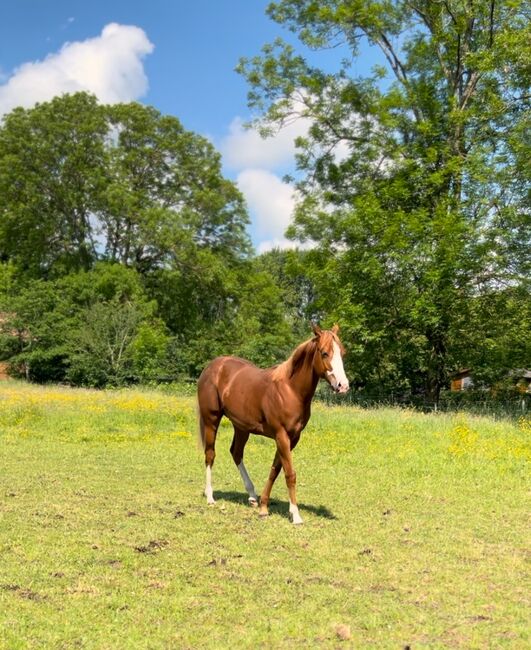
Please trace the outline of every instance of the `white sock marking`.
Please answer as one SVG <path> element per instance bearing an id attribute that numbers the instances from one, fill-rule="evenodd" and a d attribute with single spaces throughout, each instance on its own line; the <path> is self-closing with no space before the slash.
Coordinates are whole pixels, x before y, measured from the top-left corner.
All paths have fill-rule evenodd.
<path id="1" fill-rule="evenodd" d="M 250 478 L 242 460 L 238 466 L 238 468 L 241 476 L 246 490 L 248 492 L 250 501 L 258 502 L 258 498 L 256 494 L 254 486 Z"/>
<path id="2" fill-rule="evenodd" d="M 299 512 L 298 506 L 290 501 L 289 510 L 292 519 L 292 523 L 295 524 L 302 524 L 303 522 Z"/>
<path id="3" fill-rule="evenodd" d="M 204 493 L 207 498 L 207 504 L 211 505 L 216 503 L 213 497 L 212 479 L 211 468 L 210 466 L 206 466 L 206 484 Z"/>

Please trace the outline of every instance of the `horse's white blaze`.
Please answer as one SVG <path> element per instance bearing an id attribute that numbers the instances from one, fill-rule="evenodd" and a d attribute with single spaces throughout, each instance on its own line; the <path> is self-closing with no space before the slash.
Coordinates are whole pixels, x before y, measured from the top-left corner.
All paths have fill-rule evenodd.
<path id="1" fill-rule="evenodd" d="M 248 492 L 250 501 L 258 502 L 258 498 L 256 494 L 254 486 L 248 474 L 242 460 L 238 466 L 238 468 L 241 476 L 246 490 Z"/>
<path id="2" fill-rule="evenodd" d="M 299 512 L 298 506 L 290 501 L 289 510 L 293 524 L 302 524 L 303 522 Z"/>
<path id="3" fill-rule="evenodd" d="M 331 377 L 331 382 L 334 389 L 339 389 L 340 392 L 346 392 L 350 386 L 344 370 L 340 348 L 336 341 L 333 341 L 333 353 L 331 362 L 332 370 L 326 373 Z"/>
<path id="4" fill-rule="evenodd" d="M 215 502 L 213 495 L 212 480 L 211 467 L 207 465 L 206 470 L 206 478 L 205 495 L 207 498 L 207 504 L 214 504 Z"/>

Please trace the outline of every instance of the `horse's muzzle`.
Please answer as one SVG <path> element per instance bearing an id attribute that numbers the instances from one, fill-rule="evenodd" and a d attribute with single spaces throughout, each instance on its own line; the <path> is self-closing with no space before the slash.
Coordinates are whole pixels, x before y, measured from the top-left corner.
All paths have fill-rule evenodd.
<path id="1" fill-rule="evenodd" d="M 336 394 L 343 394 L 349 391 L 349 385 L 348 380 L 346 383 L 336 382 L 334 377 L 334 380 L 330 381 L 329 382 L 331 387 Z"/>
<path id="2" fill-rule="evenodd" d="M 348 392 L 349 388 L 348 382 L 347 384 L 338 384 L 334 389 L 336 393 L 340 394 L 344 394 Z"/>

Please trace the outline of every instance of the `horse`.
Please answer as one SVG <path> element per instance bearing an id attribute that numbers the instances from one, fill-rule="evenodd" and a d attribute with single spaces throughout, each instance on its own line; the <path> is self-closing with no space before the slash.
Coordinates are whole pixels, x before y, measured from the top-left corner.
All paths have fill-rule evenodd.
<path id="1" fill-rule="evenodd" d="M 289 515 L 293 524 L 302 524 L 296 497 L 296 474 L 292 460 L 292 453 L 311 415 L 311 403 L 320 379 L 324 378 L 335 392 L 345 394 L 350 388 L 343 366 L 344 348 L 338 336 L 339 327 L 335 324 L 331 330 L 324 330 L 312 323 L 314 336 L 297 347 L 286 361 L 270 368 L 260 369 L 247 360 L 231 356 L 217 357 L 206 366 L 198 381 L 199 430 L 205 455 L 206 475 L 205 495 L 209 504 L 214 504 L 212 481 L 212 467 L 214 462 L 216 435 L 221 418 L 225 415 L 233 423 L 234 431 L 230 452 L 242 478 L 251 506 L 258 507 L 258 495 L 243 463 L 244 449 L 251 433 L 275 439 L 276 451 L 268 479 L 260 498 L 259 516 L 267 517 L 271 490 L 279 473 L 283 468 L 289 495 Z"/>

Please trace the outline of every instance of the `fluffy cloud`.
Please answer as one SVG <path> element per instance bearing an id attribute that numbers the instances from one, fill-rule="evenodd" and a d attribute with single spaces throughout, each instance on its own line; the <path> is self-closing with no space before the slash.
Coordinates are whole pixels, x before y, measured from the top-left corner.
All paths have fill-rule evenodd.
<path id="1" fill-rule="evenodd" d="M 254 228 L 254 240 L 259 253 L 278 248 L 311 247 L 312 243 L 298 244 L 287 240 L 284 236 L 285 231 L 291 221 L 295 204 L 294 188 L 281 180 L 280 176 L 287 171 L 294 172 L 295 163 L 295 139 L 306 135 L 311 125 L 310 117 L 304 116 L 304 107 L 301 102 L 294 101 L 294 111 L 302 115 L 268 138 L 262 138 L 256 129 L 246 129 L 241 118 L 235 118 L 230 125 L 228 135 L 220 142 L 225 167 L 238 172 L 237 181 L 240 189 L 246 198 Z M 333 155 L 338 163 L 348 157 L 350 150 L 347 142 L 341 141 L 334 148 Z"/>
<path id="2" fill-rule="evenodd" d="M 306 135 L 311 122 L 306 118 L 300 118 L 281 129 L 275 134 L 267 138 L 262 138 L 256 129 L 246 129 L 241 119 L 237 117 L 232 122 L 229 128 L 229 134 L 222 140 L 221 147 L 225 164 L 232 169 L 253 168 L 261 168 L 270 169 L 280 166 L 293 163 L 295 150 L 294 140 L 298 137 Z"/>
<path id="3" fill-rule="evenodd" d="M 284 233 L 291 219 L 294 206 L 294 192 L 293 187 L 285 183 L 276 175 L 266 170 L 260 169 L 246 169 L 238 174 L 237 181 L 239 187 L 246 199 L 252 216 L 257 236 L 261 239 L 273 239 L 284 242 Z"/>
<path id="4" fill-rule="evenodd" d="M 306 134 L 309 124 L 307 119 L 302 118 L 285 127 L 272 136 L 265 139 L 261 137 L 256 129 L 246 129 L 241 118 L 235 118 L 229 128 L 229 133 L 222 141 L 221 148 L 225 165 L 230 169 L 239 171 L 237 178 L 238 185 L 246 199 L 253 223 L 254 237 L 258 252 L 264 252 L 273 248 L 293 248 L 295 244 L 285 239 L 284 233 L 291 220 L 295 203 L 294 188 L 280 179 L 281 169 L 293 168 L 295 148 L 294 140 L 298 137 Z"/>
<path id="5" fill-rule="evenodd" d="M 132 100 L 140 97 L 147 91 L 148 83 L 144 70 L 142 61 L 145 56 L 153 51 L 153 46 L 142 29 L 134 26 L 128 26 L 111 23 L 104 27 L 100 36 L 79 42 L 66 43 L 59 52 L 51 54 L 41 61 L 25 63 L 16 69 L 4 84 L 0 86 L 0 116 L 17 106 L 31 107 L 36 102 L 49 100 L 57 95 L 79 91 L 88 91 L 94 93 L 102 102 L 113 103 Z"/>

